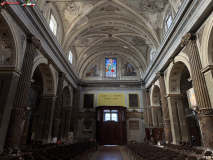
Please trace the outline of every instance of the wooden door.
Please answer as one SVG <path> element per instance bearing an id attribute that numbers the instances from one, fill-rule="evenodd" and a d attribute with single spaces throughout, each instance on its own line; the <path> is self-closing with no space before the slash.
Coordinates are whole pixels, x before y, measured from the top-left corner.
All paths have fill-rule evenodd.
<path id="1" fill-rule="evenodd" d="M 125 109 L 126 109 L 125 107 L 117 106 L 101 106 L 96 108 L 97 112 L 97 117 L 101 117 L 99 118 L 97 118 L 96 125 L 96 138 L 99 144 L 102 145 L 123 145 L 125 144 L 127 140 L 126 131 L 126 124 L 125 113 L 126 113 Z M 117 110 L 118 116 L 118 120 L 116 121 L 111 121 L 113 120 L 107 121 L 102 120 L 104 119 L 103 113 L 104 115 L 104 109 L 109 110 Z M 123 119 L 122 117 L 123 114 Z M 122 113 L 121 111 L 122 109 Z"/>
<path id="2" fill-rule="evenodd" d="M 200 138 L 199 129 L 198 127 L 189 127 L 189 133 L 191 138 L 192 134 L 195 138 L 196 147 L 197 146 L 201 146 L 201 142 Z"/>

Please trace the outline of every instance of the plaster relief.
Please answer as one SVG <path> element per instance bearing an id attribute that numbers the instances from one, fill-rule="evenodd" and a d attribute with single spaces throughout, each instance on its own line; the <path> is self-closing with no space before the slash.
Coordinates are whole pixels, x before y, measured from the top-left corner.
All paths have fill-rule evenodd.
<path id="1" fill-rule="evenodd" d="M 13 56 L 14 55 L 3 55 L 2 58 L 2 65 L 11 65 L 12 64 Z"/>
<path id="2" fill-rule="evenodd" d="M 122 11 L 118 8 L 110 5 L 109 6 L 101 8 L 99 11 L 111 12 L 114 11 Z"/>

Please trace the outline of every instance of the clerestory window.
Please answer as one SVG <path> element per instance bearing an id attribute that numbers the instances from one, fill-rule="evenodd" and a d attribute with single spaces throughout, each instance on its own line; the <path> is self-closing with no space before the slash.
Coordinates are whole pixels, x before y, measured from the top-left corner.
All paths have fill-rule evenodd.
<path id="1" fill-rule="evenodd" d="M 51 14 L 49 26 L 50 26 L 50 28 L 56 37 L 57 25 L 56 21 L 53 15 Z"/>

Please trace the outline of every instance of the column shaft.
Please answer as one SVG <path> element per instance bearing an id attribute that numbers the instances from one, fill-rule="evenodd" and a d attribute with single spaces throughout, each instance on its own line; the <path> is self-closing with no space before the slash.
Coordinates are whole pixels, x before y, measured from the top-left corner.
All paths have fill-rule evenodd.
<path id="1" fill-rule="evenodd" d="M 150 97 L 149 90 L 146 91 L 146 92 L 147 106 L 145 106 L 149 109 L 147 109 L 148 113 L 148 124 L 151 125 L 153 124 L 152 118 L 152 114 L 150 101 Z"/>
<path id="2" fill-rule="evenodd" d="M 9 123 L 6 140 L 5 143 L 5 148 L 14 148 L 18 147 L 19 143 L 20 143 L 23 126 L 25 115 L 25 111 L 27 107 L 27 104 L 29 93 L 31 81 L 31 77 L 32 71 L 33 66 L 34 56 L 36 52 L 36 48 L 40 48 L 40 41 L 33 36 L 31 36 L 27 38 L 27 44 L 25 53 L 22 65 L 22 75 L 21 75 L 19 80 L 17 89 L 14 103 L 13 108 L 11 111 L 10 121 Z"/>
<path id="3" fill-rule="evenodd" d="M 60 123 L 61 105 L 62 99 L 63 90 L 63 86 L 65 75 L 64 73 L 60 73 L 58 81 L 57 94 L 57 98 L 55 102 L 55 107 L 53 119 L 52 131 L 52 135 L 53 139 L 54 137 L 58 138 L 59 127 Z"/>
<path id="4" fill-rule="evenodd" d="M 168 102 L 166 96 L 166 90 L 164 78 L 163 74 L 159 72 L 157 75 L 158 75 L 159 79 L 160 90 L 161 100 L 162 107 L 163 121 L 165 136 L 165 140 L 169 142 L 172 142 L 172 136 L 171 127 L 169 113 Z"/>

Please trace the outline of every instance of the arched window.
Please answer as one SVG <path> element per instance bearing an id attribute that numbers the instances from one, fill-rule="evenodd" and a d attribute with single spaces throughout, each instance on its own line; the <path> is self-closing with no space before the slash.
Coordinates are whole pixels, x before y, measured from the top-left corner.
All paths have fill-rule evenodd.
<path id="1" fill-rule="evenodd" d="M 169 7 L 165 15 L 164 24 L 165 28 L 165 32 L 167 32 L 167 31 L 170 27 L 173 21 L 172 12 L 172 11 L 171 7 Z"/>
<path id="2" fill-rule="evenodd" d="M 56 34 L 57 28 L 57 24 L 55 19 L 53 15 L 51 13 L 50 21 L 49 25 L 51 29 L 54 34 L 55 36 Z"/>
<path id="3" fill-rule="evenodd" d="M 73 58 L 73 55 L 71 51 L 69 51 L 69 57 L 68 58 L 72 65 Z"/>

